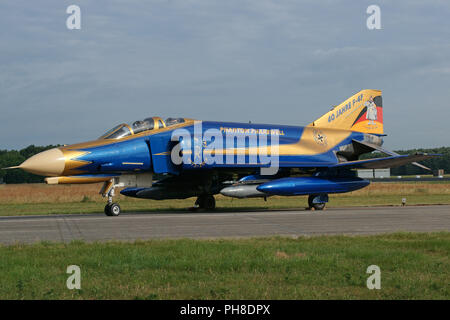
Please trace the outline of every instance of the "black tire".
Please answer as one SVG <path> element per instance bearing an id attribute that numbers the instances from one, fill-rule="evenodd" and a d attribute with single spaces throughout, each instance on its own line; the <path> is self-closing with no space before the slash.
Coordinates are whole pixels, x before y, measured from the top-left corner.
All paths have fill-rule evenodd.
<path id="1" fill-rule="evenodd" d="M 314 198 L 318 196 L 316 195 L 309 195 L 308 200 L 309 209 L 310 208 L 314 208 L 316 210 L 323 210 L 325 207 L 326 203 L 313 203 Z"/>
<path id="2" fill-rule="evenodd" d="M 315 203 L 317 204 L 313 204 L 313 208 L 316 210 L 322 210 L 324 209 L 326 204 L 324 203 Z"/>
<path id="3" fill-rule="evenodd" d="M 204 196 L 200 196 L 196 199 L 195 204 L 195 205 L 199 207 L 200 208 L 204 208 Z"/>
<path id="4" fill-rule="evenodd" d="M 107 216 L 110 216 L 110 208 L 111 204 L 109 203 L 108 203 L 105 205 L 104 212 Z"/>
<path id="5" fill-rule="evenodd" d="M 198 197 L 195 203 L 196 206 L 197 204 L 199 208 L 209 210 L 214 210 L 215 208 L 215 200 L 214 196 L 210 195 L 203 195 Z"/>
<path id="6" fill-rule="evenodd" d="M 204 209 L 209 210 L 214 210 L 215 208 L 215 200 L 214 196 L 210 195 L 209 195 L 205 197 L 204 202 Z"/>
<path id="7" fill-rule="evenodd" d="M 119 216 L 121 211 L 120 205 L 116 203 L 111 203 L 113 204 L 107 204 L 105 207 L 105 214 L 108 216 Z"/>

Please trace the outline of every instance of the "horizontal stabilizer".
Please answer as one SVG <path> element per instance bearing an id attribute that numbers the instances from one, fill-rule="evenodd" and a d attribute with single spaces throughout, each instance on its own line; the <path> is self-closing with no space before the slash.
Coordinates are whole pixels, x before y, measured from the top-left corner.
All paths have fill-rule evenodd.
<path id="1" fill-rule="evenodd" d="M 389 168 L 401 166 L 409 163 L 413 163 L 419 161 L 435 157 L 441 155 L 437 154 L 416 154 L 412 155 L 393 155 L 388 157 L 371 159 L 354 161 L 345 162 L 332 166 L 335 168 L 345 167 L 348 168 L 355 168 L 374 169 Z"/>
<path id="2" fill-rule="evenodd" d="M 353 143 L 359 144 L 373 149 L 389 155 L 392 156 L 399 156 L 399 154 L 393 151 L 391 151 L 384 149 L 379 146 L 366 142 L 363 141 L 353 140 Z M 431 169 L 417 162 L 412 162 L 412 165 L 414 165 L 420 168 L 430 171 L 432 171 Z M 438 155 L 432 155 L 435 156 L 440 156 Z"/>

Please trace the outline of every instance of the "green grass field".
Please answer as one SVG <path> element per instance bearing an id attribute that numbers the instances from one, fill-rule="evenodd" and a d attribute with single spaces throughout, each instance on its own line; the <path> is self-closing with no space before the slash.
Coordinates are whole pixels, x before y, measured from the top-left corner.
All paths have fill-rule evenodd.
<path id="1" fill-rule="evenodd" d="M 64 185 L 52 186 L 41 184 L 26 184 L 22 185 L 0 185 L 0 216 L 15 215 L 86 213 L 102 213 L 106 201 L 98 195 L 99 185 Z M 400 206 L 403 197 L 407 199 L 407 205 L 430 204 L 450 204 L 450 182 L 443 181 L 434 183 L 405 182 L 399 183 L 373 183 L 368 187 L 351 193 L 330 195 L 330 201 L 326 207 L 369 206 L 383 205 L 392 206 Z M 262 198 L 244 199 L 234 199 L 218 195 L 216 198 L 218 211 L 247 210 L 292 209 L 307 208 L 307 196 L 291 197 L 269 197 L 266 203 Z M 183 200 L 162 200 L 164 201 L 135 199 L 118 195 L 115 199 L 121 206 L 124 212 L 161 212 L 174 211 L 185 212 L 195 203 L 195 198 Z"/>
<path id="2" fill-rule="evenodd" d="M 130 243 L 91 243 L 75 242 L 68 244 L 41 243 L 33 245 L 0 246 L 0 299 L 450 299 L 450 232 L 428 234 L 414 233 L 368 236 L 330 236 L 290 238 L 275 237 L 271 238 L 224 240 L 160 240 Z M 81 269 L 81 290 L 67 290 L 66 285 L 68 265 L 78 265 Z M 381 290 L 369 290 L 366 286 L 368 265 L 378 265 L 381 270 Z"/>
<path id="3" fill-rule="evenodd" d="M 450 258 L 450 232 L 424 234 L 416 233 L 369 236 L 330 236 L 291 238 L 266 238 L 223 240 L 161 240 L 130 242 L 91 243 L 75 242 L 69 244 L 55 243 L 42 243 L 27 245 L 0 246 L 0 299 L 449 299 Z M 103 212 L 104 200 L 98 196 L 99 185 L 61 186 L 36 185 L 0 185 L 0 215 L 20 215 Z M 408 183 L 377 183 L 356 192 L 330 196 L 328 207 L 388 205 L 400 205 L 402 197 L 407 198 L 407 205 L 426 204 L 450 204 L 450 183 Z M 297 209 L 307 207 L 306 197 L 270 197 L 266 203 L 261 199 L 232 199 L 217 195 L 218 211 Z M 196 199 L 155 201 L 134 199 L 118 196 L 117 200 L 125 211 L 158 212 L 176 211 L 183 215 Z M 82 274 L 82 290 L 67 290 L 66 285 L 66 267 L 73 264 L 80 266 Z M 368 290 L 366 268 L 373 263 L 381 268 L 382 290 Z"/>
<path id="4" fill-rule="evenodd" d="M 101 213 L 104 210 L 105 202 L 89 201 L 54 203 L 28 203 L 16 204 L 0 203 L 0 216 L 25 215 L 66 214 Z M 307 205 L 307 197 L 277 197 L 269 198 L 267 202 L 262 199 L 231 199 L 219 196 L 217 198 L 217 207 L 216 211 L 237 211 L 260 210 L 283 209 L 304 209 Z M 160 201 L 152 200 L 138 200 L 122 197 L 118 202 L 124 212 L 151 212 L 155 213 L 159 212 L 163 213 L 176 211 L 180 213 L 189 212 L 188 208 L 193 206 L 195 198 L 183 200 L 164 200 Z M 330 196 L 330 202 L 327 204 L 327 208 L 340 207 L 363 206 L 400 206 L 402 197 L 397 195 L 380 195 L 368 197 L 364 196 L 341 196 L 336 197 Z M 450 204 L 450 196 L 446 195 L 419 195 L 407 197 L 407 205 L 438 204 Z"/>

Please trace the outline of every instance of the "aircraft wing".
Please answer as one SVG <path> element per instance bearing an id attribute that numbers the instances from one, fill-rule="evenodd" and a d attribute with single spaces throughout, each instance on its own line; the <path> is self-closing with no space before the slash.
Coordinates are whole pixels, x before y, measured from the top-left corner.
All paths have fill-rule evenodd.
<path id="1" fill-rule="evenodd" d="M 375 169 L 396 167 L 407 164 L 435 157 L 441 155 L 437 154 L 429 154 L 423 153 L 425 154 L 404 155 L 400 155 L 396 154 L 387 157 L 363 160 L 351 161 L 340 163 L 331 167 L 336 168 L 344 168 L 342 167 L 351 168 L 356 168 Z"/>

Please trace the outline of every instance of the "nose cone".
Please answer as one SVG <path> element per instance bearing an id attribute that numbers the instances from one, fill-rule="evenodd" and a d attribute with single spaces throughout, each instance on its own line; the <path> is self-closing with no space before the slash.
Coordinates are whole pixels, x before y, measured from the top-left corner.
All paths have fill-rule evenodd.
<path id="1" fill-rule="evenodd" d="M 58 148 L 54 148 L 35 155 L 28 159 L 19 166 L 19 168 L 31 173 L 44 176 L 57 176 L 61 175 L 64 170 L 65 166 L 65 158 L 63 152 Z"/>

